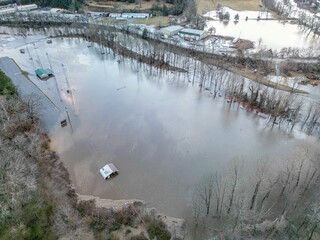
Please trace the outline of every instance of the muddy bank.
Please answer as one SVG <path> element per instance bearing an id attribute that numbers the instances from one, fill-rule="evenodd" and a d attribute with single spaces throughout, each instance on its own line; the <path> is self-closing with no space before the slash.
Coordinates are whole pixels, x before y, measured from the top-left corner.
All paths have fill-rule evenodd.
<path id="1" fill-rule="evenodd" d="M 170 217 L 164 214 L 159 212 L 156 208 L 151 208 L 147 207 L 144 201 L 134 199 L 122 200 L 102 199 L 98 197 L 85 195 L 81 195 L 77 194 L 79 202 L 84 201 L 94 201 L 95 205 L 99 208 L 104 209 L 111 209 L 114 211 L 119 212 L 127 208 L 133 208 L 135 212 L 144 215 L 150 216 L 154 219 L 158 220 L 164 223 L 173 237 L 180 239 L 185 239 L 185 220 L 183 219 Z M 138 226 L 135 231 L 136 233 L 147 232 L 147 224 L 143 218 Z M 121 239 L 129 239 L 128 237 L 126 238 L 123 236 L 127 229 L 126 228 L 122 228 L 114 234 Z"/>

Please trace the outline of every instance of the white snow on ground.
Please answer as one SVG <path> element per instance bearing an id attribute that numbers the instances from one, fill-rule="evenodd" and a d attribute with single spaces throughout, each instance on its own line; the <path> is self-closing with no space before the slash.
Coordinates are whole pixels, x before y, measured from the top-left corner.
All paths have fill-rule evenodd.
<path id="1" fill-rule="evenodd" d="M 303 80 L 305 80 L 305 77 L 284 77 L 280 76 L 268 75 L 267 78 L 270 81 L 276 83 L 285 85 L 290 87 L 297 88 L 301 90 L 303 90 L 307 91 L 307 88 L 303 85 L 297 84 Z"/>
<path id="2" fill-rule="evenodd" d="M 295 0 L 289 0 L 289 4 L 285 4 L 283 0 L 276 0 L 276 2 L 280 3 L 285 6 L 283 7 L 286 8 L 289 15 L 288 17 L 293 18 L 299 18 L 300 15 L 304 13 L 306 16 L 311 17 L 315 17 L 315 14 L 305 9 L 300 9 L 294 1 Z"/>

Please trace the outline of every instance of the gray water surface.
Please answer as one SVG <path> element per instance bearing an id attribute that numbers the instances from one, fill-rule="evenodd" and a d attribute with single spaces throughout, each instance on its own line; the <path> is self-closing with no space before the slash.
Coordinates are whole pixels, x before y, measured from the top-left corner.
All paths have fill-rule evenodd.
<path id="1" fill-rule="evenodd" d="M 49 60 L 55 72 L 60 96 L 57 91 L 53 77 L 45 82 L 34 77 L 32 69 L 38 65 L 37 61 L 29 59 L 27 54 L 21 55 L 13 41 L 7 43 L 0 53 L 1 56 L 11 54 L 22 68 L 30 72 L 30 79 L 38 84 L 61 109 L 61 118 L 67 118 L 63 107 L 67 106 L 73 128 L 61 128 L 58 122 L 50 128 L 51 146 L 57 152 L 69 171 L 73 183 L 78 193 L 114 199 L 133 198 L 142 199 L 170 216 L 179 217 L 186 217 L 190 204 L 190 197 L 195 183 L 204 173 L 224 170 L 231 159 L 242 156 L 249 164 L 253 164 L 263 156 L 279 159 L 302 141 L 287 135 L 277 128 L 271 129 L 264 120 L 260 119 L 254 113 L 249 113 L 235 105 L 230 106 L 222 97 L 214 99 L 208 91 L 200 92 L 197 86 L 193 86 L 182 76 L 178 77 L 173 73 L 163 74 L 162 78 L 156 71 L 129 59 L 117 63 L 118 58 L 108 54 L 102 56 L 99 50 L 93 47 L 88 48 L 85 41 L 77 39 L 56 39 L 49 45 L 43 40 L 30 47 L 30 53 L 34 59 L 39 58 L 43 65 L 49 66 Z M 119 170 L 119 175 L 107 182 L 100 176 L 99 169 L 111 161 Z M 73 101 L 67 91 L 66 77 L 70 84 L 73 95 Z"/>

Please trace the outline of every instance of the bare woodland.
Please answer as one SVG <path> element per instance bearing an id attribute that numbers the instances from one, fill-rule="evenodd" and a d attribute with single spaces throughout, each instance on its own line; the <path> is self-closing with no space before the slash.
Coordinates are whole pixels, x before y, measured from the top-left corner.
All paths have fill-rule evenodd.
<path id="1" fill-rule="evenodd" d="M 240 237 L 256 236 L 258 238 L 279 239 L 317 239 L 319 235 L 319 191 L 318 187 L 320 176 L 320 155 L 318 151 L 305 146 L 294 150 L 288 155 L 287 159 L 281 160 L 280 166 L 272 166 L 272 161 L 267 158 L 261 158 L 253 169 L 249 168 L 241 158 L 233 159 L 225 172 L 209 173 L 203 176 L 195 186 L 193 197 L 193 209 L 195 222 L 201 224 L 197 227 L 202 228 L 214 235 Z"/>

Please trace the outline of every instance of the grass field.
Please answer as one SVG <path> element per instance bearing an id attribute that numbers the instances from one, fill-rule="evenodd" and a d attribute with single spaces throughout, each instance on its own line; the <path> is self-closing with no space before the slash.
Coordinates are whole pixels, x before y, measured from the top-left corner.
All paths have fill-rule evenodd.
<path id="1" fill-rule="evenodd" d="M 167 17 L 154 17 L 150 18 L 146 20 L 138 20 L 134 21 L 134 23 L 141 24 L 153 25 L 158 26 L 160 25 L 160 27 L 169 25 L 169 18 Z"/>
<path id="2" fill-rule="evenodd" d="M 198 14 L 203 14 L 209 11 L 211 11 L 215 9 L 219 4 L 223 6 L 229 7 L 235 10 L 261 10 L 263 9 L 262 4 L 260 0 L 196 0 L 197 6 L 197 10 Z"/>
<path id="3" fill-rule="evenodd" d="M 195 0 L 197 5 L 197 10 L 198 14 L 203 14 L 209 11 L 213 10 L 219 5 L 229 7 L 235 10 L 262 10 L 263 8 L 260 0 Z M 105 0 L 88 0 L 87 3 L 89 7 L 93 7 L 113 9 L 118 10 L 131 9 L 137 9 L 142 10 L 151 8 L 153 4 L 156 4 L 156 0 L 144 1 L 146 0 L 141 0 L 141 4 L 132 3 L 130 4 L 126 2 L 117 2 Z"/>
<path id="4" fill-rule="evenodd" d="M 104 0 L 88 0 L 87 3 L 89 7 L 108 8 L 118 10 L 128 9 L 132 10 L 135 9 L 139 10 L 150 9 L 155 3 L 156 5 L 156 0 L 144 1 L 146 0 L 141 0 L 141 4 L 131 3 L 123 2 L 119 2 Z M 165 4 L 169 7 L 171 5 L 169 4 Z"/>

